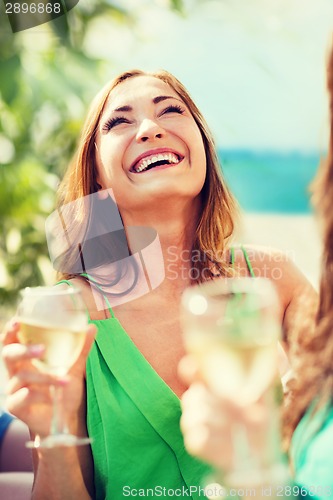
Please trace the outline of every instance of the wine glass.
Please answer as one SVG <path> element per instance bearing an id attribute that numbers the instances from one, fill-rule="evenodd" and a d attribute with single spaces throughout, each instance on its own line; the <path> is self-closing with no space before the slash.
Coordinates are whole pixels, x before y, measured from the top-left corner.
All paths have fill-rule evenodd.
<path id="1" fill-rule="evenodd" d="M 63 288 L 59 286 L 48 287 L 40 286 L 41 287 L 25 288 L 20 293 L 20 299 L 17 310 L 17 320 L 20 324 L 18 338 L 21 343 L 27 345 L 43 345 L 45 350 L 41 357 L 31 362 L 41 371 L 61 376 L 65 375 L 77 358 L 84 344 L 88 322 L 87 311 L 79 290 L 73 287 Z M 70 434 L 63 416 L 62 399 L 62 387 L 52 385 L 50 389 L 53 402 L 53 409 L 51 423 L 50 434 L 42 439 L 38 434 L 33 441 L 29 441 L 26 445 L 30 448 L 51 448 L 57 446 L 72 446 L 88 444 L 92 441 L 86 437 L 80 438 Z"/>
<path id="2" fill-rule="evenodd" d="M 233 446 L 233 463 L 230 471 L 224 479 L 228 485 L 249 486 L 264 484 L 268 480 L 273 484 L 282 479 L 281 467 L 276 465 L 276 459 L 280 448 L 277 406 L 273 396 L 273 388 L 278 375 L 277 358 L 277 348 L 281 328 L 278 316 L 279 304 L 276 292 L 271 282 L 263 278 L 225 278 L 189 288 L 184 293 L 182 299 L 181 317 L 186 350 L 196 357 L 201 376 L 211 391 L 218 397 L 225 397 L 241 406 L 247 407 L 267 393 L 272 414 L 272 423 L 266 449 L 259 456 L 251 448 L 245 427 L 235 422 L 231 427 Z"/>

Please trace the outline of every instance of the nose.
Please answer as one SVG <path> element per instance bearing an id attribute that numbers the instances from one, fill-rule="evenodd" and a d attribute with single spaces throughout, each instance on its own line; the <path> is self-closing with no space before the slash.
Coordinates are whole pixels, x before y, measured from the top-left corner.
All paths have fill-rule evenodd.
<path id="1" fill-rule="evenodd" d="M 164 135 L 164 129 L 155 121 L 151 119 L 145 118 L 140 124 L 136 137 L 137 142 L 145 142 L 153 140 L 162 138 Z"/>

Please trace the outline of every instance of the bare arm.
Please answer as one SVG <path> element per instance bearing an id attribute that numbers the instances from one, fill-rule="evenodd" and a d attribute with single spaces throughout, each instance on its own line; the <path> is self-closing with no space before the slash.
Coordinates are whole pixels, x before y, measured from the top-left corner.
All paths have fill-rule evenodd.
<path id="1" fill-rule="evenodd" d="M 3 355 L 9 374 L 7 405 L 8 410 L 27 424 L 31 432 L 43 436 L 47 435 L 49 431 L 52 408 L 52 402 L 49 390 L 50 385 L 62 385 L 64 393 L 63 402 L 65 417 L 68 423 L 70 431 L 80 436 L 86 436 L 86 399 L 84 375 L 86 359 L 93 341 L 95 333 L 95 326 L 90 326 L 87 331 L 86 341 L 79 357 L 65 378 L 61 378 L 38 371 L 31 361 L 43 353 L 37 351 L 31 346 L 24 346 L 16 342 L 19 325 L 8 328 L 5 334 Z M 34 459 L 35 479 L 32 499 L 37 500 L 63 500 L 77 498 L 81 500 L 91 499 L 93 495 L 93 468 L 90 447 L 86 446 L 46 449 L 40 449 L 34 453 Z"/>
<path id="2" fill-rule="evenodd" d="M 93 464 L 90 445 L 86 445 L 75 447 L 64 447 L 60 448 L 39 450 L 34 452 L 34 462 L 35 478 L 33 490 L 32 500 L 71 500 L 74 498 L 80 498 L 80 500 L 89 500 L 94 498 L 93 473 Z M 79 413 L 79 417 L 76 424 L 71 426 L 71 432 L 77 435 L 82 436 L 87 435 L 85 423 L 85 412 L 82 404 Z"/>

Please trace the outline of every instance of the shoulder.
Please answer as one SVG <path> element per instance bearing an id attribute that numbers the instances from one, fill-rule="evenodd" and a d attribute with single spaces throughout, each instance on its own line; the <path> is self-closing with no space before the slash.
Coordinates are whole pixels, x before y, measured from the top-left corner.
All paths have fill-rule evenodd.
<path id="1" fill-rule="evenodd" d="M 91 320 L 99 320 L 109 318 L 110 314 L 107 308 L 103 295 L 85 279 L 78 276 L 79 277 L 72 278 L 66 283 L 61 283 L 56 286 L 63 287 L 73 286 L 80 289 L 82 294 L 83 299 L 87 307 Z"/>
<path id="2" fill-rule="evenodd" d="M 238 259 L 244 259 L 241 254 L 243 253 L 242 247 L 245 251 L 252 268 L 255 276 L 270 279 L 274 285 L 280 301 L 283 320 L 283 327 L 287 337 L 287 332 L 291 330 L 294 324 L 300 323 L 300 311 L 306 311 L 310 318 L 314 318 L 317 306 L 318 296 L 312 285 L 295 263 L 293 257 L 292 253 L 289 254 L 278 249 L 270 247 L 245 245 L 237 249 L 237 253 Z"/>
<path id="3" fill-rule="evenodd" d="M 293 263 L 292 255 L 282 251 L 274 247 L 265 246 L 251 245 L 244 244 L 238 247 L 237 250 L 238 255 L 246 253 L 253 266 L 260 275 L 262 268 L 267 270 L 271 270 L 277 266 L 281 267 L 293 265 L 296 267 Z"/>
<path id="4" fill-rule="evenodd" d="M 243 245 L 237 249 L 238 254 L 245 252 L 250 262 L 257 277 L 265 277 L 271 279 L 277 280 L 284 277 L 288 278 L 292 278 L 297 281 L 307 282 L 308 281 L 304 275 L 294 262 L 294 257 L 292 252 L 285 252 L 273 247 L 259 246 L 247 245 Z"/>
<path id="5" fill-rule="evenodd" d="M 302 286 L 307 283 L 309 283 L 307 279 L 294 262 L 293 255 L 275 248 L 270 247 L 247 245 L 243 245 L 235 249 L 235 261 L 236 265 L 244 265 L 244 261 L 248 259 L 255 276 L 265 278 L 271 279 L 275 284 L 278 289 L 285 289 L 285 293 L 289 289 L 291 290 L 298 286 Z"/>

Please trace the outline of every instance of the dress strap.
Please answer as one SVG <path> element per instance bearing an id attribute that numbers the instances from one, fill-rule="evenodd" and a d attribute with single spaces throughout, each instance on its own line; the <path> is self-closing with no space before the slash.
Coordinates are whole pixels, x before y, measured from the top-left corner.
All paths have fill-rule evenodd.
<path id="1" fill-rule="evenodd" d="M 108 299 L 103 292 L 101 288 L 91 276 L 85 273 L 83 273 L 79 275 L 86 278 L 93 283 L 96 288 L 98 288 L 102 295 L 108 308 L 110 315 L 110 316 L 114 318 L 114 314 L 112 310 L 111 306 Z M 70 280 L 61 280 L 57 282 L 56 285 L 64 283 L 72 287 L 76 287 L 75 286 Z"/>
<path id="2" fill-rule="evenodd" d="M 231 247 L 230 250 L 230 258 L 229 256 L 230 261 L 229 261 L 231 266 L 234 267 L 235 261 L 235 254 L 234 247 Z"/>
<path id="3" fill-rule="evenodd" d="M 248 255 L 244 247 L 241 244 L 241 247 L 240 247 L 243 253 L 244 257 L 245 260 L 248 268 L 249 273 L 251 277 L 255 278 L 256 276 L 254 272 L 253 268 Z"/>
<path id="4" fill-rule="evenodd" d="M 98 284 L 97 282 L 93 277 L 86 273 L 82 273 L 79 275 L 85 278 L 93 284 L 100 292 L 104 299 L 111 317 L 113 318 L 115 317 L 109 301 L 107 297 L 104 293 L 102 289 Z"/>
<path id="5" fill-rule="evenodd" d="M 61 280 L 56 283 L 55 282 L 55 286 L 60 285 L 58 284 L 62 284 L 64 283 L 73 288 L 75 288 L 74 284 L 69 280 L 68 280 L 62 279 L 64 280 Z M 87 312 L 86 310 L 88 321 L 90 320 L 90 316 L 88 308 L 87 307 Z"/>
<path id="6" fill-rule="evenodd" d="M 62 279 L 64 280 L 61 280 L 54 284 L 57 285 L 62 284 L 64 283 L 74 288 L 74 284 L 70 282 L 72 281 L 68 280 Z"/>

